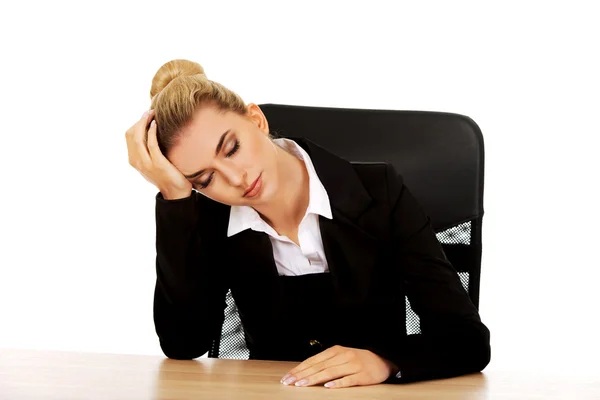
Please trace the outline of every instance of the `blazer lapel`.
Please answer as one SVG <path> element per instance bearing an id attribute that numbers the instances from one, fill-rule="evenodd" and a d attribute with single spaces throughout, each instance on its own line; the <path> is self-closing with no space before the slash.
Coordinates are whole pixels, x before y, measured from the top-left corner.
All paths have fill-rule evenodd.
<path id="1" fill-rule="evenodd" d="M 316 171 L 329 196 L 333 216 L 332 220 L 321 216 L 319 220 L 322 239 L 337 299 L 340 305 L 355 305 L 363 302 L 369 294 L 374 269 L 377 259 L 380 241 L 364 229 L 362 221 L 368 221 L 368 213 L 372 200 L 350 163 L 336 156 L 310 141 L 302 138 L 291 138 L 304 148 L 310 156 Z M 248 297 L 254 305 L 261 304 L 280 309 L 282 296 L 277 269 L 273 258 L 272 247 L 268 234 L 247 230 L 230 237 L 230 257 L 236 261 L 230 264 L 239 266 L 239 270 L 232 271 L 233 277 L 237 284 L 231 289 L 237 292 L 238 296 Z"/>
<path id="2" fill-rule="evenodd" d="M 374 238 L 350 222 L 341 222 L 343 215 L 333 211 L 333 220 L 321 217 L 320 222 L 321 232 L 324 248 L 337 297 L 342 305 L 351 305 L 364 302 L 368 296 L 372 278 L 372 274 L 376 260 L 376 255 L 377 244 Z"/>
<path id="3" fill-rule="evenodd" d="M 267 234 L 248 229 L 229 238 L 230 243 L 227 256 L 231 259 L 231 276 L 232 285 L 231 289 L 238 302 L 241 313 L 252 313 L 258 315 L 254 320 L 261 321 L 263 317 L 258 317 L 266 310 L 272 308 L 282 313 L 283 309 L 279 309 L 282 304 L 281 299 L 282 293 L 277 270 L 273 256 L 272 244 Z M 243 307 L 249 304 L 253 305 L 247 308 Z"/>
<path id="4" fill-rule="evenodd" d="M 316 171 L 328 194 L 332 208 L 333 220 L 320 216 L 319 221 L 324 248 L 338 301 L 343 305 L 350 305 L 364 302 L 369 293 L 374 267 L 377 260 L 379 241 L 362 227 L 361 222 L 370 207 L 372 200 L 352 166 L 349 162 L 336 156 L 308 140 L 299 138 L 293 138 L 296 142 L 304 148 L 310 156 Z"/>

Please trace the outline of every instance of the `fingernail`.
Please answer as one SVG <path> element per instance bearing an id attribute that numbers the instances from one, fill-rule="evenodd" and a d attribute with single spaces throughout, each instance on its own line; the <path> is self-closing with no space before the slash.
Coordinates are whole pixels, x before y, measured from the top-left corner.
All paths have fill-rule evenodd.
<path id="1" fill-rule="evenodd" d="M 295 386 L 306 386 L 304 385 L 308 384 L 308 380 L 304 379 L 302 380 L 301 380 L 295 383 Z"/>
<path id="2" fill-rule="evenodd" d="M 286 379 L 290 377 L 291 376 L 289 373 L 287 374 L 281 378 L 280 382 L 283 383 Z"/>
<path id="3" fill-rule="evenodd" d="M 334 385 L 334 384 L 333 382 L 329 382 L 324 385 L 324 386 L 328 388 L 331 387 L 335 386 Z"/>
<path id="4" fill-rule="evenodd" d="M 153 127 L 156 125 L 156 124 L 155 120 L 152 120 L 150 126 Z"/>
<path id="5" fill-rule="evenodd" d="M 142 116 L 143 119 L 145 117 L 148 116 L 148 111 L 145 111 Z"/>
<path id="6" fill-rule="evenodd" d="M 148 111 L 148 114 L 153 114 L 154 112 L 154 110 L 152 109 Z"/>
<path id="7" fill-rule="evenodd" d="M 289 379 L 284 380 L 283 384 L 285 385 L 289 385 L 295 382 L 296 380 L 296 378 L 292 376 L 292 377 L 287 378 Z"/>

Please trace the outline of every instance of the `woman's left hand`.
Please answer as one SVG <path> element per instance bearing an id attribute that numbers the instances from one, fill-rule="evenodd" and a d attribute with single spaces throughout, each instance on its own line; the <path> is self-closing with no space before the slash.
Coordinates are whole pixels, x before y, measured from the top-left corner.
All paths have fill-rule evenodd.
<path id="1" fill-rule="evenodd" d="M 325 387 L 337 388 L 378 384 L 389 378 L 396 368 L 392 363 L 368 350 L 344 347 L 336 345 L 306 360 L 290 371 L 282 378 L 281 382 L 286 385 L 309 386 L 325 383 Z"/>

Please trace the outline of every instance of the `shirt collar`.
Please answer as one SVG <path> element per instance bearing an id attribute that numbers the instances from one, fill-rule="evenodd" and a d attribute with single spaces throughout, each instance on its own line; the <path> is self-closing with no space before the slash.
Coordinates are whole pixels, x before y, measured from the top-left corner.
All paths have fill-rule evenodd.
<path id="1" fill-rule="evenodd" d="M 300 159 L 304 161 L 309 177 L 309 202 L 305 216 L 309 214 L 313 214 L 320 215 L 332 220 L 332 214 L 329 197 L 314 168 L 314 166 L 307 152 L 293 140 L 282 138 L 272 140 L 273 142 L 291 153 Z M 231 206 L 227 236 L 230 237 L 244 230 L 249 229 L 257 230 L 267 232 L 272 229 L 260 216 L 256 210 L 249 206 Z"/>

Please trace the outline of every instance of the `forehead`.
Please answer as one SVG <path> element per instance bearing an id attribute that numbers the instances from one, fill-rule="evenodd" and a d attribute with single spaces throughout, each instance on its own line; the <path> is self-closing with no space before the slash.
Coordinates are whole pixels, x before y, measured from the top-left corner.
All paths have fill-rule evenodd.
<path id="1" fill-rule="evenodd" d="M 207 167 L 210 161 L 215 155 L 215 150 L 220 138 L 224 132 L 235 127 L 236 123 L 239 122 L 236 114 L 232 112 L 223 112 L 211 106 L 200 107 L 195 113 L 193 120 L 182 131 L 177 143 L 171 150 L 169 154 L 169 158 L 171 162 L 178 170 L 187 175 L 195 172 L 202 168 Z"/>

